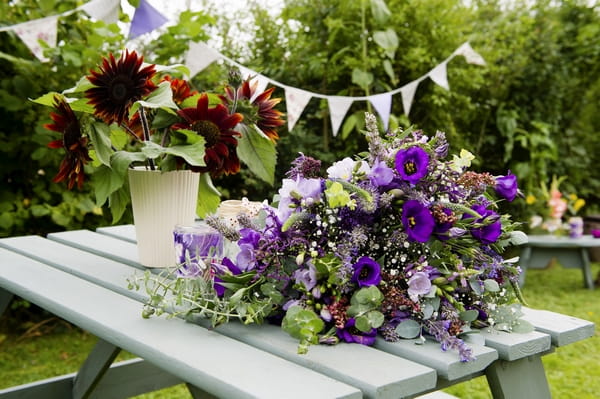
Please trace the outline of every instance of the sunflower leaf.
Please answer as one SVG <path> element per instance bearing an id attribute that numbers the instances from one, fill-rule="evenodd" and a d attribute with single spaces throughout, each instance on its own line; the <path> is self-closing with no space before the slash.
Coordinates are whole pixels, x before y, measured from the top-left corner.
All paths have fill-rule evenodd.
<path id="1" fill-rule="evenodd" d="M 109 127 L 105 124 L 97 122 L 93 122 L 88 125 L 86 125 L 88 134 L 96 153 L 97 158 L 101 163 L 110 167 L 111 156 L 113 152 L 111 147 L 110 132 Z"/>
<path id="2" fill-rule="evenodd" d="M 151 93 L 145 100 L 140 100 L 135 103 L 131 108 L 129 113 L 131 117 L 134 113 L 138 110 L 140 106 L 148 108 L 161 108 L 166 110 L 178 108 L 173 100 L 172 96 L 172 92 L 169 81 L 166 81 L 159 84 L 158 88 Z"/>
<path id="3" fill-rule="evenodd" d="M 275 144 L 256 126 L 249 127 L 245 125 L 238 125 L 242 136 L 238 139 L 237 153 L 240 159 L 250 170 L 254 174 L 262 180 L 273 186 L 274 180 L 275 166 L 277 158 Z"/>
<path id="4" fill-rule="evenodd" d="M 197 203 L 196 212 L 199 217 L 203 218 L 207 215 L 215 212 L 220 202 L 220 198 L 221 194 L 214 186 L 210 177 L 209 173 L 202 173 L 200 176 L 198 199 Z"/>

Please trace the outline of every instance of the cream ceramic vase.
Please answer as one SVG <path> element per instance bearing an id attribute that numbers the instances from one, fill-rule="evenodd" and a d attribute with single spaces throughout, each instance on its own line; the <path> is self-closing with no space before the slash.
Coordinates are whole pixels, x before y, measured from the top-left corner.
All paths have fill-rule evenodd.
<path id="1" fill-rule="evenodd" d="M 144 166 L 128 170 L 132 206 L 138 249 L 139 262 L 146 267 L 175 267 L 175 258 L 173 232 L 176 225 L 193 225 L 196 218 L 196 209 L 200 175 L 187 170 L 165 172 L 148 170 Z"/>

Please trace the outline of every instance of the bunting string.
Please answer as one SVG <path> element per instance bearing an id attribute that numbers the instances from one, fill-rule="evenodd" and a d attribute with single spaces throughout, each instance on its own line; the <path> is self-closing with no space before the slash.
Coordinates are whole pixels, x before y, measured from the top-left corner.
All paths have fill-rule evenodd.
<path id="1" fill-rule="evenodd" d="M 221 60 L 240 69 L 243 78 L 251 78 L 257 85 L 256 96 L 263 92 L 269 84 L 282 88 L 285 93 L 288 127 L 289 132 L 295 127 L 309 101 L 313 98 L 327 99 L 333 135 L 336 136 L 348 110 L 355 101 L 368 101 L 374 106 L 386 130 L 388 128 L 392 105 L 392 97 L 400 93 L 404 112 L 408 117 L 419 83 L 428 78 L 445 90 L 450 90 L 447 75 L 447 65 L 455 56 L 463 56 L 468 64 L 485 65 L 484 60 L 466 41 L 444 60 L 422 76 L 402 86 L 384 93 L 367 96 L 344 96 L 326 95 L 290 86 L 270 78 L 250 69 L 210 47 L 205 42 L 190 42 L 185 57 L 185 64 L 188 68 L 192 77 L 216 61 Z M 70 15 L 80 10 L 86 12 L 90 17 L 110 23 L 118 21 L 120 0 L 92 0 L 75 9 L 59 14 L 6 27 L 0 27 L 0 32 L 13 30 L 40 61 L 45 62 L 49 60 L 43 56 L 41 41 L 52 47 L 56 47 L 57 35 L 57 22 L 59 18 Z M 139 6 L 135 9 L 129 32 L 129 40 L 150 32 L 166 23 L 169 20 L 145 0 L 140 0 Z"/>

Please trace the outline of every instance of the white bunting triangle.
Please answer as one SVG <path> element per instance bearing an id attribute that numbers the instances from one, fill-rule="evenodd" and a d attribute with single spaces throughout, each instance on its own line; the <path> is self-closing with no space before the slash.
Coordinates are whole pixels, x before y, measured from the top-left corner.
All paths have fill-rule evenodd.
<path id="1" fill-rule="evenodd" d="M 220 53 L 219 53 L 208 46 L 203 42 L 190 42 L 188 51 L 185 57 L 185 65 L 190 69 L 190 77 L 192 77 L 207 67 L 213 62 L 220 58 Z"/>
<path id="2" fill-rule="evenodd" d="M 448 61 L 444 61 L 438 65 L 428 73 L 428 76 L 437 84 L 449 91 L 449 86 L 447 78 L 447 70 L 446 66 Z"/>
<path id="3" fill-rule="evenodd" d="M 405 115 L 408 116 L 411 108 L 415 93 L 420 80 L 415 80 L 405 85 L 400 88 L 402 99 L 403 107 Z"/>
<path id="4" fill-rule="evenodd" d="M 456 50 L 455 54 L 464 56 L 467 63 L 482 66 L 486 65 L 485 61 L 481 55 L 474 51 L 468 42 L 467 42 L 462 45 Z"/>
<path id="5" fill-rule="evenodd" d="M 391 93 L 381 93 L 383 94 L 374 95 L 369 97 L 369 100 L 374 107 L 377 111 L 381 119 L 385 130 L 387 130 L 389 123 L 389 119 L 391 112 L 392 101 L 392 97 Z"/>
<path id="6" fill-rule="evenodd" d="M 58 16 L 45 17 L 47 18 L 38 19 L 15 25 L 11 28 L 31 51 L 41 62 L 46 62 L 50 60 L 43 55 L 43 49 L 39 41 L 41 40 L 47 43 L 51 47 L 55 47 L 57 39 L 57 24 Z"/>
<path id="7" fill-rule="evenodd" d="M 332 126 L 332 130 L 333 136 L 336 136 L 340 126 L 349 108 L 354 101 L 353 97 L 339 96 L 328 96 L 327 99 L 330 113 L 330 117 Z"/>
<path id="8" fill-rule="evenodd" d="M 118 21 L 119 12 L 120 0 L 92 0 L 85 4 L 80 7 L 83 11 L 87 13 L 92 18 L 106 22 L 107 24 L 114 23 Z"/>
<path id="9" fill-rule="evenodd" d="M 288 131 L 292 131 L 292 130 L 309 101 L 312 97 L 312 93 L 304 90 L 291 87 L 285 87 L 285 92 L 286 104 L 288 127 Z"/>

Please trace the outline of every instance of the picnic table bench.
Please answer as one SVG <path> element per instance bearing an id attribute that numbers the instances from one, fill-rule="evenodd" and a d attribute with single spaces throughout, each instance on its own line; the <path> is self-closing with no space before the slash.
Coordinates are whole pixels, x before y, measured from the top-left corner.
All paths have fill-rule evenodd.
<path id="1" fill-rule="evenodd" d="M 588 251 L 592 248 L 600 247 L 600 239 L 596 239 L 591 235 L 587 235 L 577 238 L 571 238 L 567 236 L 545 235 L 528 235 L 528 242 L 523 245 L 520 258 L 520 264 L 523 271 L 520 276 L 520 284 L 523 285 L 525 281 L 526 272 L 528 268 L 545 268 L 552 259 L 556 259 L 564 268 L 578 268 L 582 270 L 583 277 L 585 286 L 589 289 L 594 289 L 594 283 L 591 270 L 590 258 Z"/>
<path id="2" fill-rule="evenodd" d="M 331 346 L 312 346 L 306 355 L 297 355 L 297 342 L 278 327 L 270 325 L 243 325 L 233 322 L 211 329 L 201 321 L 194 323 L 175 318 L 158 317 L 147 319 L 141 318 L 142 304 L 146 299 L 146 293 L 127 289 L 127 279 L 146 270 L 137 262 L 134 226 L 127 225 L 101 228 L 96 231 L 83 230 L 54 233 L 47 237 L 29 236 L 0 239 L 0 313 L 5 309 L 13 294 L 26 299 L 98 337 L 98 342 L 78 372 L 67 375 L 0 390 L 0 398 L 125 398 L 185 382 L 192 397 L 257 398 L 406 398 L 417 397 L 485 374 L 494 398 L 550 398 L 550 391 L 541 358 L 559 347 L 590 337 L 594 334 L 594 323 L 551 312 L 527 309 L 525 317 L 537 330 L 524 334 L 483 331 L 470 344 L 477 359 L 463 364 L 455 351 L 442 352 L 438 343 L 430 341 L 418 346 L 413 339 L 393 343 L 378 339 L 374 348 L 350 343 Z M 127 350 L 140 358 L 112 364 L 120 350 Z"/>

